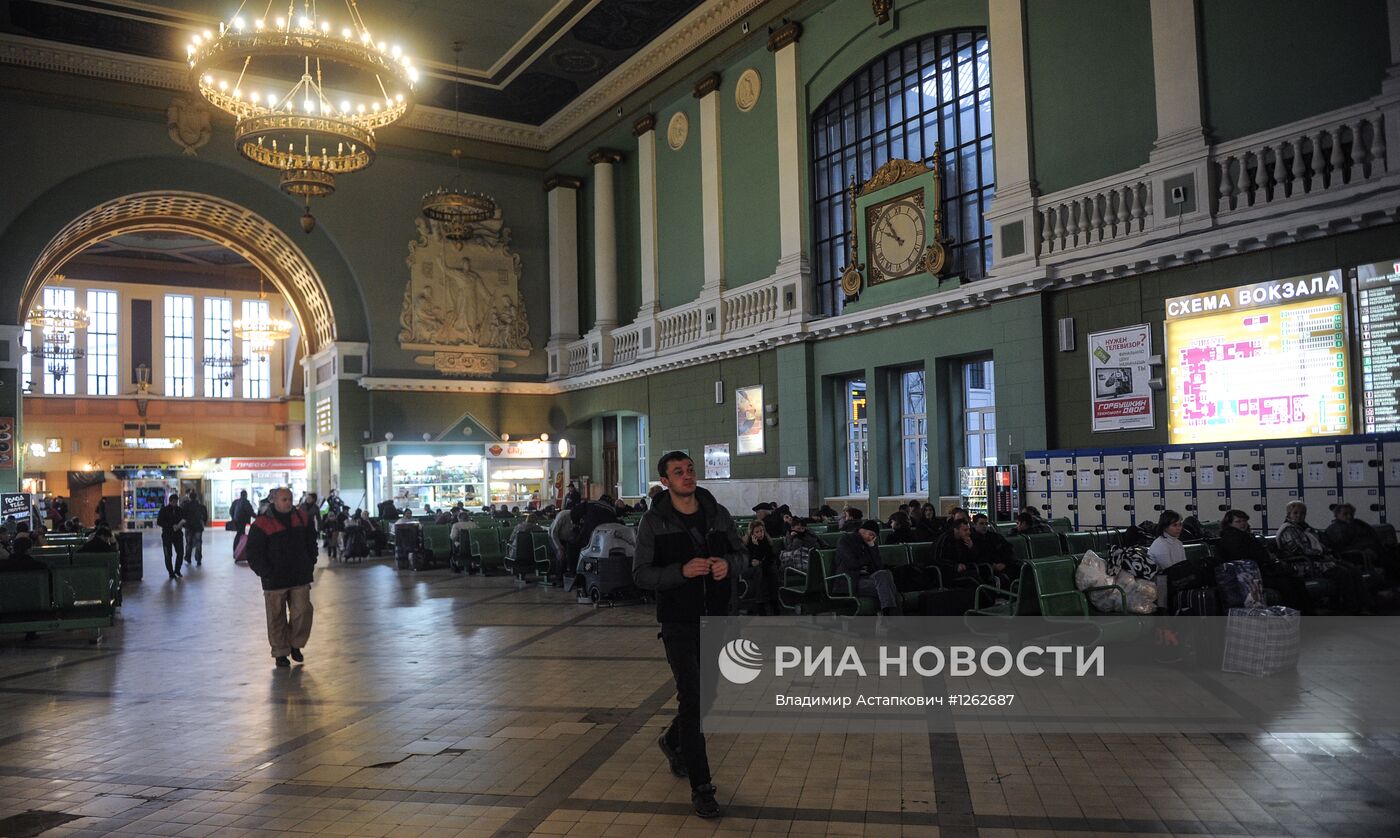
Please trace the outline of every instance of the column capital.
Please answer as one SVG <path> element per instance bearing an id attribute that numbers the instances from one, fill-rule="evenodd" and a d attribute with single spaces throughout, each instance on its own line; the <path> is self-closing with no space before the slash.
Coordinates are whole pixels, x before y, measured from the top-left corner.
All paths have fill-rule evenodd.
<path id="1" fill-rule="evenodd" d="M 592 165 L 620 163 L 624 158 L 622 152 L 613 149 L 603 148 L 598 148 L 591 152 L 588 157 L 588 162 Z"/>
<path id="2" fill-rule="evenodd" d="M 563 174 L 556 174 L 547 178 L 544 182 L 544 187 L 546 192 L 552 191 L 558 188 L 564 188 L 577 190 L 582 188 L 583 182 L 580 178 Z"/>
<path id="3" fill-rule="evenodd" d="M 693 90 L 693 96 L 698 99 L 717 91 L 721 82 L 721 75 L 717 72 L 711 72 L 700 79 L 696 83 Z"/>
<path id="4" fill-rule="evenodd" d="M 648 113 L 634 122 L 632 129 L 632 133 L 634 137 L 640 137 L 647 132 L 654 131 L 657 123 L 657 118 L 655 113 Z"/>
<path id="5" fill-rule="evenodd" d="M 802 27 L 800 23 L 784 19 L 781 26 L 775 29 L 770 29 L 767 45 L 768 51 L 775 52 L 787 46 L 797 43 L 802 33 Z"/>

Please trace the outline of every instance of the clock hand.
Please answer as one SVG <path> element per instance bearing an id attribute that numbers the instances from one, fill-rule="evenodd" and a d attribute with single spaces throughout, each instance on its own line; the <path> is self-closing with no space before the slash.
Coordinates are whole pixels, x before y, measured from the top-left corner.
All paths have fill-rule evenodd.
<path id="1" fill-rule="evenodd" d="M 881 220 L 885 228 L 901 247 L 904 245 L 904 240 L 897 233 L 894 229 L 888 217 L 882 217 Z"/>

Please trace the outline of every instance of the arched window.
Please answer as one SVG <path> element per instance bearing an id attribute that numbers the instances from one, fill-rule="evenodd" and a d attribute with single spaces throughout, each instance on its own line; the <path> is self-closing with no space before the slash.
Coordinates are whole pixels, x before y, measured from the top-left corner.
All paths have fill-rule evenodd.
<path id="1" fill-rule="evenodd" d="M 838 314 L 843 306 L 838 277 L 848 258 L 849 209 L 846 192 L 852 174 L 860 184 L 892 158 L 928 161 L 937 146 L 943 151 L 943 212 L 945 232 L 952 240 L 949 272 L 969 280 L 984 277 L 991 263 L 990 232 L 983 218 L 994 192 L 990 65 L 987 36 L 983 30 L 966 29 L 931 34 L 896 47 L 859 70 L 819 106 L 811 117 L 811 139 L 814 255 L 818 296 L 823 314 Z"/>

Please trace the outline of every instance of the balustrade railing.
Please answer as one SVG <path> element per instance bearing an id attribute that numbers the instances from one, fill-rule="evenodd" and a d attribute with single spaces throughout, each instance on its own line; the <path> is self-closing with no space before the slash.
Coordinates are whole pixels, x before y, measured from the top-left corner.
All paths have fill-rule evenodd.
<path id="1" fill-rule="evenodd" d="M 678 347 L 700 338 L 702 331 L 702 314 L 700 308 L 694 307 L 661 313 L 657 319 L 657 344 L 659 349 L 664 350 Z"/>
<path id="2" fill-rule="evenodd" d="M 612 351 L 612 361 L 614 365 L 631 362 L 636 359 L 639 354 L 641 330 L 639 326 L 633 324 L 614 331 L 610 336 L 613 342 Z"/>
<path id="3" fill-rule="evenodd" d="M 776 319 L 778 314 L 778 289 L 770 283 L 751 287 L 747 286 L 726 293 L 723 300 L 723 330 L 727 333 L 760 327 Z"/>
<path id="4" fill-rule="evenodd" d="M 1051 195 L 1042 200 L 1039 221 L 1040 251 L 1043 255 L 1056 254 L 1090 246 L 1124 239 L 1142 233 L 1149 228 L 1152 214 L 1151 180 L 1134 177 L 1126 180 L 1088 189 L 1077 188 L 1069 195 Z"/>
<path id="5" fill-rule="evenodd" d="M 588 344 L 586 340 L 572 343 L 567 346 L 567 375 L 577 375 L 586 371 L 588 364 Z"/>

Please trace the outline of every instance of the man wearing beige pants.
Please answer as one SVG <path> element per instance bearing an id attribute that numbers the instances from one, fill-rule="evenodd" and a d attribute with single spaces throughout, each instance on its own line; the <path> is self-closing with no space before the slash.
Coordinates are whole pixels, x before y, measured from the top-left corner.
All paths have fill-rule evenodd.
<path id="1" fill-rule="evenodd" d="M 307 516 L 300 510 L 294 508 L 292 494 L 288 488 L 278 488 L 271 493 L 272 505 L 266 513 L 256 518 L 249 530 L 245 555 L 251 568 L 262 580 L 271 653 L 278 667 L 290 667 L 291 661 L 304 662 L 302 650 L 309 638 L 313 612 L 309 592 L 318 553 L 315 530 Z"/>

